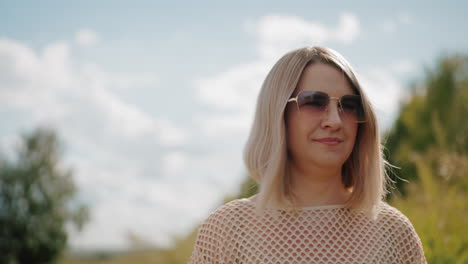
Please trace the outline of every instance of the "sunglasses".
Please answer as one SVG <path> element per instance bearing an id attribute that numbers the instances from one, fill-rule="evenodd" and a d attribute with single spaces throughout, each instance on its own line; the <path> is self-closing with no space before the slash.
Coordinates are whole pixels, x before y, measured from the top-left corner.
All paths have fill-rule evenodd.
<path id="1" fill-rule="evenodd" d="M 340 98 L 334 97 L 330 97 L 326 92 L 307 90 L 303 90 L 295 97 L 289 99 L 288 102 L 296 102 L 299 112 L 310 116 L 317 117 L 321 117 L 328 109 L 331 100 L 338 100 L 338 110 L 340 117 L 344 120 L 359 123 L 365 122 L 364 113 L 362 105 L 361 96 L 352 94 L 344 95 Z"/>

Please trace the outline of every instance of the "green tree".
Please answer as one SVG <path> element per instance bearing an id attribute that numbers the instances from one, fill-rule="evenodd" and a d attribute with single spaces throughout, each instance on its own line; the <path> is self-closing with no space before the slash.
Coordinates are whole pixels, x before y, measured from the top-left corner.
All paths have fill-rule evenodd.
<path id="1" fill-rule="evenodd" d="M 417 84 L 412 95 L 402 109 L 393 129 L 389 133 L 387 139 L 387 155 L 391 163 L 401 168 L 397 173 L 403 179 L 410 180 L 408 185 L 397 179 L 398 186 L 402 195 L 394 195 L 389 202 L 400 209 L 412 222 L 422 241 L 428 263 L 468 263 L 468 231 L 465 223 L 468 216 L 468 123 L 465 119 L 468 115 L 468 56 L 447 56 L 441 58 L 433 69 L 427 70 L 424 79 Z"/>
<path id="2" fill-rule="evenodd" d="M 63 167 L 60 160 L 61 156 L 61 149 L 59 141 L 56 135 L 52 130 L 45 128 L 39 128 L 34 131 L 22 136 L 20 145 L 17 151 L 17 155 L 13 160 L 2 157 L 0 161 L 0 263 L 32 264 L 37 263 L 54 263 L 66 246 L 67 240 L 66 224 L 70 224 L 80 229 L 88 218 L 88 208 L 73 200 L 76 190 L 72 177 L 72 170 Z"/>
<path id="3" fill-rule="evenodd" d="M 387 157 L 391 163 L 400 167 L 398 174 L 404 179 L 413 180 L 417 178 L 416 166 L 410 157 L 414 152 L 421 153 L 435 146 L 458 153 L 466 153 L 468 148 L 468 124 L 465 120 L 468 112 L 468 67 L 468 57 L 455 55 L 451 56 L 441 57 L 434 69 L 426 69 L 426 75 L 424 79 L 414 85 L 413 93 L 407 103 L 402 106 L 398 117 L 392 129 L 387 135 L 385 144 Z M 405 196 L 404 180 L 394 177 L 399 191 Z"/>

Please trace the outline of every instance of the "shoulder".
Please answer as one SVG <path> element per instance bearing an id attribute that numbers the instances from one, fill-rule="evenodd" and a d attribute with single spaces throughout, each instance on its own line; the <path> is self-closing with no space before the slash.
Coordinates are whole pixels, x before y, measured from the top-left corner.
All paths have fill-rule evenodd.
<path id="1" fill-rule="evenodd" d="M 407 217 L 400 211 L 396 208 L 384 201 L 381 201 L 379 205 L 379 215 L 378 217 L 382 219 L 392 219 L 394 220 L 403 219 Z"/>
<path id="2" fill-rule="evenodd" d="M 395 250 L 403 261 L 403 263 L 426 263 L 424 252 L 421 241 L 415 229 L 407 216 L 394 207 L 382 201 L 380 209 L 380 213 L 378 218 L 382 225 L 386 225 L 386 229 L 390 231 L 392 235 L 390 241 L 389 241 L 392 245 L 393 250 Z"/>
<path id="3" fill-rule="evenodd" d="M 236 199 L 222 205 L 217 208 L 212 212 L 210 214 L 207 218 L 204 223 L 211 223 L 225 224 L 235 219 L 244 216 L 242 215 L 247 215 L 251 212 L 253 212 L 252 207 L 252 201 L 245 199 Z"/>
<path id="4" fill-rule="evenodd" d="M 386 202 L 382 201 L 379 206 L 380 206 L 377 221 L 381 223 L 382 224 L 388 225 L 388 227 L 397 228 L 401 230 L 408 231 L 413 231 L 414 229 L 412 224 L 406 215 L 405 215 L 400 211 L 396 208 L 390 205 Z"/>
<path id="5" fill-rule="evenodd" d="M 225 255 L 227 248 L 229 248 L 232 235 L 235 230 L 233 229 L 232 220 L 238 215 L 244 211 L 243 207 L 247 205 L 242 199 L 231 201 L 219 207 L 208 215 L 209 216 L 204 220 L 199 228 L 196 238 L 194 250 L 188 263 L 223 263 L 222 259 Z"/>
<path id="6" fill-rule="evenodd" d="M 254 210 L 247 210 L 251 203 L 245 199 L 236 199 L 218 207 L 214 211 L 209 214 L 201 224 L 198 229 L 198 239 L 215 241 L 219 242 L 232 235 L 232 232 L 236 231 L 241 222 L 245 222 L 246 219 L 250 218 L 250 213 Z"/>

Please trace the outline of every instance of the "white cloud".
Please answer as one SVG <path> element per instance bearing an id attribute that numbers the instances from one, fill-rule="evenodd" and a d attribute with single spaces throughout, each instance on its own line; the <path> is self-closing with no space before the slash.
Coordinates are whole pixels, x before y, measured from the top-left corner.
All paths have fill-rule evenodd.
<path id="1" fill-rule="evenodd" d="M 412 20 L 409 14 L 407 13 L 399 13 L 397 16 L 396 20 L 401 24 L 404 25 L 410 24 Z"/>
<path id="2" fill-rule="evenodd" d="M 41 109 L 56 110 L 55 113 L 61 110 L 54 99 L 59 91 L 72 83 L 70 70 L 68 45 L 65 43 L 55 43 L 47 46 L 41 54 L 36 54 L 26 46 L 16 41 L 3 38 L 0 42 L 0 102 L 4 107 L 15 108 L 30 111 Z"/>
<path id="3" fill-rule="evenodd" d="M 269 64 L 262 61 L 255 61 L 255 62 L 239 65 L 225 71 L 215 76 L 198 80 L 196 84 L 199 88 L 198 93 L 200 100 L 203 102 L 221 109 L 246 111 L 247 110 L 252 110 L 258 93 L 263 80 L 268 72 Z"/>
<path id="4" fill-rule="evenodd" d="M 159 131 L 159 136 L 160 142 L 162 145 L 169 146 L 181 145 L 187 143 L 189 139 L 189 134 L 184 130 L 178 127 L 172 122 L 168 120 L 162 119 L 158 119 L 156 125 L 156 129 L 155 133 Z"/>
<path id="5" fill-rule="evenodd" d="M 163 169 L 164 175 L 170 177 L 174 175 L 177 175 L 184 171 L 187 161 L 187 156 L 180 152 L 174 152 L 168 154 L 164 157 L 163 158 Z"/>
<path id="6" fill-rule="evenodd" d="M 240 173 L 239 165 L 241 161 L 240 149 L 235 150 L 227 147 L 230 144 L 227 142 L 223 145 L 213 146 L 210 153 L 203 155 L 192 153 L 177 151 L 166 153 L 161 158 L 161 164 L 163 175 L 163 179 L 158 183 L 165 183 L 189 188 L 192 183 L 199 181 L 201 177 L 207 181 L 207 185 L 213 185 L 217 186 L 217 192 L 224 193 L 232 190 L 232 183 L 237 180 Z M 196 174 L 201 172 L 206 174 L 202 176 Z"/>
<path id="7" fill-rule="evenodd" d="M 83 46 L 89 46 L 93 45 L 97 43 L 99 39 L 98 34 L 94 31 L 90 29 L 81 29 L 76 33 L 75 38 L 76 43 Z"/>
<path id="8" fill-rule="evenodd" d="M 201 127 L 203 134 L 209 137 L 215 137 L 218 135 L 222 135 L 233 140 L 242 139 L 246 139 L 251 125 L 253 121 L 253 111 L 248 111 L 250 112 L 231 114 L 216 114 L 200 116 L 196 117 Z M 237 143 L 242 145 L 242 141 Z"/>
<path id="9" fill-rule="evenodd" d="M 93 212 L 92 224 L 85 226 L 84 230 L 80 233 L 73 232 L 71 243 L 75 247 L 89 250 L 104 249 L 125 249 L 129 246 L 125 238 L 127 232 L 132 231 L 138 234 L 157 245 L 168 245 L 170 242 L 169 238 L 162 228 L 164 226 L 165 218 L 161 212 L 152 212 L 150 204 L 139 203 L 132 200 L 132 197 L 122 197 L 114 192 L 111 199 L 107 199 L 101 203 L 95 205 Z M 153 204 L 155 211 L 157 207 Z M 165 216 L 170 217 L 167 213 Z"/>
<path id="10" fill-rule="evenodd" d="M 238 152 L 211 153 L 207 155 L 197 155 L 177 151 L 167 153 L 161 157 L 161 173 L 164 177 L 157 180 L 138 177 L 138 172 L 132 164 L 118 162 L 114 168 L 102 167 L 103 161 L 92 162 L 88 161 L 80 166 L 82 175 L 95 174 L 90 176 L 81 185 L 86 187 L 99 186 L 99 192 L 94 194 L 95 205 L 93 209 L 92 223 L 86 227 L 83 233 L 74 235 L 72 243 L 77 247 L 86 248 L 114 247 L 123 248 L 127 246 L 124 236 L 128 229 L 160 246 L 167 246 L 171 244 L 173 235 L 183 235 L 192 230 L 195 224 L 203 220 L 210 211 L 222 201 L 221 197 L 230 191 L 233 186 L 238 186 L 238 177 L 240 173 L 238 168 L 239 158 Z M 81 163 L 75 160 L 75 164 Z"/>
<path id="11" fill-rule="evenodd" d="M 128 231 L 132 231 L 148 241 L 160 246 L 171 246 L 174 236 L 180 236 L 185 235 L 193 229 L 196 224 L 205 219 L 209 211 L 219 204 L 222 193 L 213 186 L 208 186 L 195 177 L 188 188 L 186 184 L 180 183 L 179 190 L 174 189 L 174 185 L 161 183 L 156 184 L 147 182 L 136 184 L 128 181 L 126 186 L 132 186 L 132 191 L 127 193 L 104 191 L 103 194 L 112 197 L 95 204 L 92 217 L 92 223 L 85 226 L 84 230 L 80 233 L 73 232 L 72 245 L 79 248 L 95 250 L 104 248 L 115 249 L 125 249 L 128 245 L 125 236 Z"/>
<path id="12" fill-rule="evenodd" d="M 346 44 L 350 44 L 360 33 L 360 25 L 359 21 L 355 15 L 348 13 L 343 13 L 339 19 L 338 25 L 334 28 L 326 26 L 316 21 L 308 21 L 300 17 L 293 16 L 271 15 L 262 17 L 257 22 L 248 24 L 248 31 L 254 33 L 258 38 L 258 51 L 263 58 L 275 58 L 283 54 L 287 51 L 303 46 L 318 45 L 322 45 L 329 42 L 334 42 Z"/>
<path id="13" fill-rule="evenodd" d="M 412 61 L 406 59 L 402 59 L 392 63 L 390 67 L 392 71 L 396 73 L 397 74 L 408 74 L 413 73 L 416 71 L 416 67 Z"/>
<path id="14" fill-rule="evenodd" d="M 395 21 L 391 20 L 387 20 L 383 22 L 382 26 L 384 31 L 388 33 L 392 33 L 396 31 L 397 25 Z"/>
<path id="15" fill-rule="evenodd" d="M 68 42 L 51 43 L 38 53 L 23 43 L 3 37 L 0 41 L 0 109 L 9 113 L 12 118 L 2 122 L 7 127 L 17 126 L 0 134 L 1 147 L 10 148 L 17 142 L 17 137 L 10 133 L 23 131 L 45 123 L 57 128 L 59 134 L 66 144 L 66 153 L 65 162 L 74 168 L 74 177 L 83 200 L 90 201 L 92 218 L 84 234 L 75 234 L 71 237 L 72 245 L 94 246 L 98 248 L 125 245 L 125 232 L 132 229 L 134 224 L 138 225 L 138 230 L 145 234 L 145 229 L 151 240 L 167 242 L 168 238 L 164 231 L 171 222 L 176 222 L 178 227 L 182 225 L 192 227 L 193 222 L 186 221 L 198 215 L 175 214 L 182 208 L 197 206 L 177 198 L 180 193 L 176 188 L 181 182 L 171 182 L 163 185 L 157 181 L 164 178 L 160 158 L 166 149 L 172 149 L 183 146 L 190 138 L 185 129 L 166 117 L 155 117 L 120 97 L 114 92 L 116 88 L 122 90 L 139 85 L 155 86 L 157 81 L 152 74 L 140 74 L 136 75 L 125 73 L 116 74 L 105 70 L 93 63 L 79 63 L 71 55 Z M 195 171 L 183 171 L 202 176 L 204 171 L 209 172 L 210 168 L 197 167 Z M 218 195 L 221 190 L 214 192 L 205 189 L 204 197 L 213 199 L 214 194 Z M 170 213 L 166 207 L 167 199 L 173 200 L 174 213 Z M 198 190 L 191 192 L 185 190 L 185 194 L 195 196 Z M 136 215 L 142 216 L 137 224 L 133 218 Z M 167 212 L 168 218 L 160 217 Z M 219 173 L 219 167 L 212 172 Z M 161 210 L 157 215 L 153 210 Z"/>
<path id="16" fill-rule="evenodd" d="M 412 22 L 411 16 L 407 13 L 401 12 L 402 13 L 398 13 L 395 17 L 389 18 L 385 20 L 381 23 L 381 26 L 384 32 L 391 33 L 393 33 L 397 31 L 400 27 L 408 25 Z"/>
<path id="17" fill-rule="evenodd" d="M 147 75 L 143 78 L 123 74 L 117 75 L 106 71 L 92 64 L 86 64 L 72 67 L 73 63 L 69 53 L 69 47 L 67 43 L 57 43 L 47 46 L 41 54 L 36 55 L 36 53 L 21 43 L 3 38 L 0 42 L 0 61 L 4 62 L 2 68 L 6 69 L 0 77 L 0 101 L 3 106 L 30 112 L 32 120 L 36 122 L 49 122 L 74 126 L 81 125 L 81 129 L 89 127 L 90 133 L 107 135 L 112 134 L 127 138 L 135 138 L 147 135 L 159 135 L 159 143 L 166 145 L 182 144 L 186 140 L 187 136 L 185 132 L 167 120 L 155 118 L 142 111 L 135 106 L 124 101 L 112 92 L 113 86 L 136 85 L 130 81 L 142 80 L 146 85 L 154 80 Z"/>

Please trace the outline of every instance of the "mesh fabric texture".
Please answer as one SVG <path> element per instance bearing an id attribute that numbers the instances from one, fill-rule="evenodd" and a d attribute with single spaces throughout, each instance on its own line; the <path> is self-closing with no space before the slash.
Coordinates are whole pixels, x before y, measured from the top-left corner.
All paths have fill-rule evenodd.
<path id="1" fill-rule="evenodd" d="M 396 209 L 385 202 L 381 202 L 377 219 L 372 220 L 361 213 L 354 213 L 343 205 L 335 205 L 308 207 L 301 208 L 297 213 L 289 210 L 267 209 L 265 214 L 261 216 L 255 215 L 255 205 L 253 201 L 246 199 L 238 199 L 230 202 L 220 207 L 209 215 L 199 228 L 193 252 L 188 264 L 215 263 L 242 263 L 246 264 L 261 263 L 289 264 L 304 263 L 426 263 L 421 242 L 414 228 L 406 216 Z"/>

